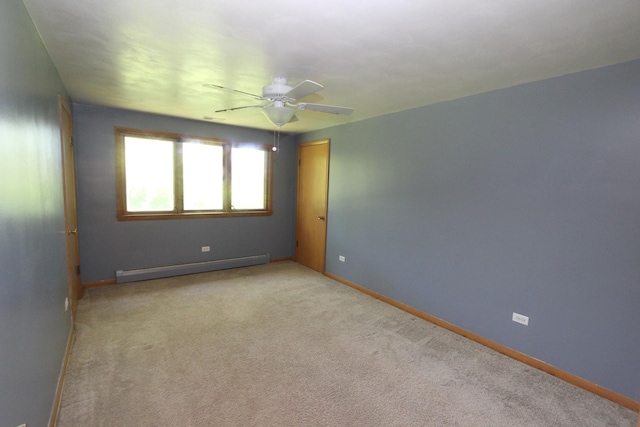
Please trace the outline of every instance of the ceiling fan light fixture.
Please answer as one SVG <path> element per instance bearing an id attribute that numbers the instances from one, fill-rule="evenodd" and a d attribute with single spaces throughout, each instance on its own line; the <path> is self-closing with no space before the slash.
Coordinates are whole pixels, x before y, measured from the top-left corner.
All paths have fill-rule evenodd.
<path id="1" fill-rule="evenodd" d="M 285 124 L 290 122 L 296 112 L 296 109 L 291 108 L 284 106 L 280 106 L 275 105 L 271 106 L 263 107 L 262 111 L 266 118 L 278 128 Z"/>

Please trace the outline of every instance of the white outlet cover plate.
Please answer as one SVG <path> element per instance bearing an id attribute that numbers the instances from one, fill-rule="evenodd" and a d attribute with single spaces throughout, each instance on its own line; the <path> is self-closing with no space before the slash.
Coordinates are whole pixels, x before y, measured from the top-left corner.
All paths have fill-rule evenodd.
<path id="1" fill-rule="evenodd" d="M 346 262 L 346 260 L 345 256 L 339 255 L 338 259 L 339 259 L 340 262 Z"/>
<path id="2" fill-rule="evenodd" d="M 529 322 L 529 317 L 518 313 L 514 312 L 512 318 L 513 321 L 528 326 Z"/>

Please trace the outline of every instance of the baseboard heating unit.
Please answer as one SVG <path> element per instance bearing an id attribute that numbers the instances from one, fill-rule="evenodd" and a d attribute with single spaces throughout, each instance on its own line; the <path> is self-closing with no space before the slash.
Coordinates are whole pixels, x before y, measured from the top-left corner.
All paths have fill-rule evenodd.
<path id="1" fill-rule="evenodd" d="M 137 281 L 155 279 L 189 274 L 200 273 L 219 270 L 265 264 L 270 262 L 270 253 L 265 254 L 224 259 L 192 263 L 174 265 L 130 270 L 116 270 L 116 283 L 120 284 Z"/>

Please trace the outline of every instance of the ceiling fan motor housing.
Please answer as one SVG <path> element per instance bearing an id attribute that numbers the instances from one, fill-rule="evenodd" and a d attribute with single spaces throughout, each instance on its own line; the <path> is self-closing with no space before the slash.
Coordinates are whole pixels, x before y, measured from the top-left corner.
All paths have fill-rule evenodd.
<path id="1" fill-rule="evenodd" d="M 273 79 L 273 83 L 268 85 L 264 85 L 262 93 L 263 97 L 272 100 L 279 99 L 283 98 L 285 94 L 292 90 L 291 86 L 287 85 L 287 79 L 282 77 L 277 77 Z"/>

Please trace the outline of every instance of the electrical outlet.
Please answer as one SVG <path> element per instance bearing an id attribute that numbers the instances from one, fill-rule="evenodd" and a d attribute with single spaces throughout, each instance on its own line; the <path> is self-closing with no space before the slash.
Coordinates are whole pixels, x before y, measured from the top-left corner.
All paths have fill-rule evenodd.
<path id="1" fill-rule="evenodd" d="M 69 297 L 65 298 L 65 312 L 68 311 L 69 305 L 69 298 L 67 298 Z"/>
<path id="2" fill-rule="evenodd" d="M 201 251 L 204 252 L 210 252 L 210 246 L 202 246 Z"/>
<path id="3" fill-rule="evenodd" d="M 338 260 L 341 262 L 346 262 L 346 260 L 345 256 L 341 255 L 339 255 Z"/>
<path id="4" fill-rule="evenodd" d="M 512 318 L 513 321 L 524 325 L 528 326 L 529 322 L 529 317 L 518 313 L 514 312 Z"/>

